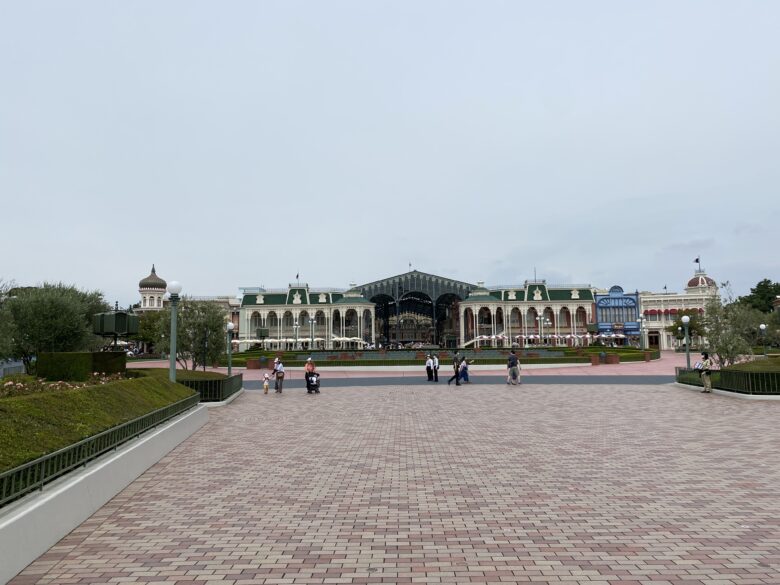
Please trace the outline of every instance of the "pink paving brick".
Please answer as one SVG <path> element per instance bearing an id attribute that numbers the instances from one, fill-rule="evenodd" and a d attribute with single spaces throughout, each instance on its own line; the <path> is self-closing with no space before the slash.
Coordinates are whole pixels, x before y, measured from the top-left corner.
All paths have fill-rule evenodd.
<path id="1" fill-rule="evenodd" d="M 12 585 L 141 583 L 249 585 L 279 583 L 537 583 L 563 585 L 780 585 L 780 403 L 752 402 L 696 393 L 670 386 L 535 385 L 530 381 L 523 386 L 479 385 L 468 387 L 391 386 L 364 388 L 327 388 L 318 396 L 288 390 L 282 395 L 248 392 L 226 407 L 211 410 L 209 423 L 11 581 Z"/>

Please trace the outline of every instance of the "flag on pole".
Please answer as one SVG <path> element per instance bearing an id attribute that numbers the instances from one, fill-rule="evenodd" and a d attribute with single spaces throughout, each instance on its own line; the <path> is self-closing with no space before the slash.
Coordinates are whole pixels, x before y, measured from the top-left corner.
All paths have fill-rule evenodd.
<path id="1" fill-rule="evenodd" d="M 297 273 L 296 276 L 296 282 L 299 278 L 299 273 Z"/>
<path id="2" fill-rule="evenodd" d="M 700 264 L 700 256 L 697 256 L 694 261 L 694 263 Z"/>

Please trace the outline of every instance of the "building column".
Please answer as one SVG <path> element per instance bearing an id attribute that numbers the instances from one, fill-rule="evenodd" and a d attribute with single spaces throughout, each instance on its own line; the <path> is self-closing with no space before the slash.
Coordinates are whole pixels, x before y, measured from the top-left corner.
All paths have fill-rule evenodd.
<path id="1" fill-rule="evenodd" d="M 460 335 L 459 339 L 456 339 L 456 348 L 463 345 L 465 342 L 465 309 L 459 306 L 459 331 Z"/>

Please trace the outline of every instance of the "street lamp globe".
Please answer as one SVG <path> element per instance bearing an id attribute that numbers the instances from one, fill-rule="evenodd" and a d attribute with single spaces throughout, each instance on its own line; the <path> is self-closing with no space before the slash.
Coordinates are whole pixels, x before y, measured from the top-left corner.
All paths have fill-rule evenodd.
<path id="1" fill-rule="evenodd" d="M 168 283 L 167 290 L 171 295 L 179 295 L 182 290 L 182 284 L 177 281 L 172 281 Z"/>
<path id="2" fill-rule="evenodd" d="M 684 315 L 681 320 L 684 325 L 688 325 L 690 321 L 690 317 L 688 315 Z"/>
<path id="3" fill-rule="evenodd" d="M 762 323 L 762 324 L 759 325 L 759 329 L 760 329 L 762 333 L 766 331 L 767 325 Z"/>
<path id="4" fill-rule="evenodd" d="M 232 322 L 228 322 L 226 326 L 228 331 L 233 331 L 235 327 L 235 326 Z"/>

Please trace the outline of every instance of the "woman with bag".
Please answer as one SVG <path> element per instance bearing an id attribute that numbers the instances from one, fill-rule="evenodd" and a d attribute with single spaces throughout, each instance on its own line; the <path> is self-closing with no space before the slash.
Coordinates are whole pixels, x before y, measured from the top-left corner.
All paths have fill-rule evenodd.
<path id="1" fill-rule="evenodd" d="M 704 388 L 701 392 L 704 393 L 712 393 L 711 373 L 711 369 L 712 363 L 709 357 L 707 352 L 702 352 L 702 358 L 700 372 L 701 377 Z"/>
<path id="2" fill-rule="evenodd" d="M 274 361 L 273 371 L 275 379 L 275 393 L 282 393 L 283 385 L 284 378 L 285 374 L 284 366 L 279 357 L 276 357 Z"/>

